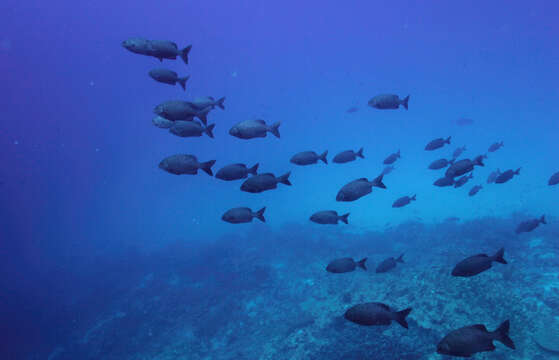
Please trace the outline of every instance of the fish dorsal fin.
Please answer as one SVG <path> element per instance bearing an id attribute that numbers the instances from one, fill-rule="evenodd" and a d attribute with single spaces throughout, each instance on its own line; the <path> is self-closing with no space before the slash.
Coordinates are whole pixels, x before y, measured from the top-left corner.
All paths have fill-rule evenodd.
<path id="1" fill-rule="evenodd" d="M 276 176 L 272 173 L 265 173 L 256 175 L 254 176 L 270 176 L 274 177 Z"/>
<path id="2" fill-rule="evenodd" d="M 360 178 L 354 181 L 364 181 L 368 182 L 368 179 L 366 178 Z"/>
<path id="3" fill-rule="evenodd" d="M 174 47 L 178 49 L 178 46 L 175 42 L 171 42 L 171 43 Z"/>
<path id="4" fill-rule="evenodd" d="M 246 165 L 242 163 L 235 163 L 231 165 L 233 166 L 237 166 L 246 167 Z"/>
<path id="5" fill-rule="evenodd" d="M 377 303 L 379 302 L 375 303 L 374 304 L 388 311 L 390 311 L 390 307 L 388 305 L 381 303 Z"/>
<path id="6" fill-rule="evenodd" d="M 266 122 L 264 120 L 260 119 L 256 119 L 255 122 L 257 122 L 263 125 L 266 125 Z"/>
<path id="7" fill-rule="evenodd" d="M 489 332 L 488 331 L 485 326 L 486 325 L 480 324 L 476 324 L 469 327 L 475 329 L 480 330 L 485 332 Z"/>
<path id="8" fill-rule="evenodd" d="M 486 254 L 477 254 L 475 255 L 471 256 L 473 257 L 488 257 L 488 255 Z"/>

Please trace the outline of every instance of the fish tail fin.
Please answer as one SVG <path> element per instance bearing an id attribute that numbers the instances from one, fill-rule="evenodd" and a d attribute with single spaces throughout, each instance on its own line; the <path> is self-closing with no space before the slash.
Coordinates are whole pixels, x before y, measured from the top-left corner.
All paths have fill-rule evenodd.
<path id="1" fill-rule="evenodd" d="M 366 265 L 367 258 L 364 258 L 362 259 L 357 262 L 357 266 L 358 266 L 364 270 L 367 270 Z"/>
<path id="2" fill-rule="evenodd" d="M 445 140 L 445 144 L 446 143 L 450 144 L 451 136 L 450 136 Z"/>
<path id="3" fill-rule="evenodd" d="M 399 149 L 396 154 L 398 158 L 402 158 L 401 157 L 400 149 Z"/>
<path id="4" fill-rule="evenodd" d="M 364 158 L 363 152 L 363 148 L 361 148 L 356 152 L 356 156 L 361 157 L 359 158 Z"/>
<path id="5" fill-rule="evenodd" d="M 416 199 L 416 194 L 414 194 L 410 199 L 411 201 L 415 201 Z"/>
<path id="6" fill-rule="evenodd" d="M 210 138 L 214 138 L 213 131 L 215 124 L 209 124 L 204 130 L 204 131 Z"/>
<path id="7" fill-rule="evenodd" d="M 514 170 L 514 175 L 519 175 L 520 173 L 521 168 L 518 168 L 515 172 Z"/>
<path id="8" fill-rule="evenodd" d="M 498 329 L 493 332 L 494 335 L 496 340 L 501 342 L 502 343 L 506 346 L 512 349 L 515 349 L 515 345 L 512 340 L 509 336 L 509 332 L 510 324 L 509 320 L 505 320 L 498 328 Z"/>
<path id="9" fill-rule="evenodd" d="M 403 99 L 401 103 L 407 111 L 408 109 L 408 103 L 410 95 L 409 97 L 409 95 L 407 96 Z"/>
<path id="10" fill-rule="evenodd" d="M 326 164 L 328 164 L 327 158 L 328 150 L 324 151 L 319 157 L 319 159 L 325 163 Z"/>
<path id="11" fill-rule="evenodd" d="M 453 165 L 456 159 L 457 158 L 454 158 L 450 160 L 447 162 L 451 165 Z"/>
<path id="12" fill-rule="evenodd" d="M 468 177 L 468 179 L 472 179 L 473 177 L 473 172 L 471 172 Z"/>
<path id="13" fill-rule="evenodd" d="M 216 101 L 216 105 L 223 110 L 225 109 L 224 105 L 225 97 L 223 97 L 221 98 Z"/>
<path id="14" fill-rule="evenodd" d="M 408 324 L 406 320 L 406 318 L 412 310 L 412 308 L 408 308 L 401 311 L 395 313 L 395 321 L 397 322 L 403 327 L 407 329 L 408 329 Z"/>
<path id="15" fill-rule="evenodd" d="M 204 125 L 207 125 L 207 116 L 210 110 L 211 110 L 211 106 L 209 106 L 196 113 L 196 117 L 197 117 L 201 120 Z"/>
<path id="16" fill-rule="evenodd" d="M 188 64 L 188 55 L 192 47 L 192 45 L 189 45 L 180 51 L 180 56 L 183 60 L 185 64 Z"/>
<path id="17" fill-rule="evenodd" d="M 201 170 L 202 170 L 208 174 L 208 175 L 213 176 L 212 167 L 215 164 L 216 160 L 209 160 L 211 161 L 204 162 L 199 164 Z"/>
<path id="18" fill-rule="evenodd" d="M 289 182 L 289 177 L 291 172 L 289 172 L 279 177 L 277 180 L 280 183 L 291 186 L 292 185 L 290 181 Z"/>
<path id="19" fill-rule="evenodd" d="M 506 260 L 503 258 L 504 254 L 504 248 L 502 248 L 493 256 L 493 260 L 500 263 L 505 264 L 507 264 Z"/>
<path id="20" fill-rule="evenodd" d="M 256 163 L 254 166 L 248 169 L 248 173 L 252 174 L 253 175 L 257 175 L 257 171 L 258 169 L 259 163 Z"/>
<path id="21" fill-rule="evenodd" d="M 272 133 L 272 134 L 278 138 L 280 138 L 279 127 L 281 123 L 280 122 L 276 122 L 269 127 L 268 131 Z"/>
<path id="22" fill-rule="evenodd" d="M 348 217 L 350 214 L 351 213 L 347 213 L 342 215 L 339 217 L 340 220 L 346 224 L 348 224 Z"/>
<path id="23" fill-rule="evenodd" d="M 186 88 L 185 88 L 187 80 L 191 77 L 189 76 L 184 76 L 186 77 L 178 78 L 177 81 L 181 86 L 184 89 L 182 90 L 186 90 Z"/>
<path id="24" fill-rule="evenodd" d="M 542 215 L 540 219 L 539 218 L 540 223 L 545 224 L 547 224 L 545 217 L 545 215 Z"/>
<path id="25" fill-rule="evenodd" d="M 378 187 L 381 188 L 386 189 L 386 187 L 384 183 L 382 182 L 383 178 L 383 174 L 381 174 L 372 181 L 372 186 Z"/>
<path id="26" fill-rule="evenodd" d="M 404 254 L 401 254 L 396 260 L 397 262 L 404 263 L 404 262 L 403 258 Z"/>
<path id="27" fill-rule="evenodd" d="M 266 207 L 263 207 L 254 214 L 254 216 L 262 222 L 266 222 L 266 221 L 263 215 L 266 209 Z"/>

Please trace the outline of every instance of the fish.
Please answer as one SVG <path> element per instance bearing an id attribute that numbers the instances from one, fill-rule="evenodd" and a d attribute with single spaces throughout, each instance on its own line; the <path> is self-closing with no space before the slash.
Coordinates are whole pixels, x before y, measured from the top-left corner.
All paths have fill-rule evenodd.
<path id="1" fill-rule="evenodd" d="M 365 262 L 367 261 L 367 258 L 364 258 L 356 262 L 351 258 L 340 258 L 332 261 L 326 266 L 326 271 L 333 273 L 345 273 L 354 271 L 358 267 L 362 268 L 363 270 L 367 270 Z"/>
<path id="2" fill-rule="evenodd" d="M 178 74 L 174 71 L 167 69 L 162 68 L 153 69 L 149 72 L 149 76 L 155 80 L 159 82 L 168 84 L 172 85 L 176 85 L 178 83 L 185 91 L 186 82 L 189 78 L 189 76 L 182 77 L 178 77 Z"/>
<path id="3" fill-rule="evenodd" d="M 468 126 L 473 124 L 474 122 L 474 120 L 469 118 L 459 118 L 455 121 L 458 126 Z"/>
<path id="4" fill-rule="evenodd" d="M 170 100 L 157 105 L 154 109 L 154 114 L 161 116 L 166 119 L 174 121 L 179 120 L 184 120 L 191 121 L 195 117 L 201 120 L 204 125 L 208 124 L 207 123 L 207 115 L 211 109 L 211 106 L 201 110 L 196 108 L 192 106 L 190 102 L 178 100 Z"/>
<path id="5" fill-rule="evenodd" d="M 395 170 L 395 167 L 390 165 L 388 166 L 386 166 L 383 170 L 381 174 L 382 176 L 386 175 L 390 173 L 394 170 Z"/>
<path id="6" fill-rule="evenodd" d="M 291 163 L 298 165 L 303 165 L 301 166 L 315 164 L 320 160 L 326 164 L 328 164 L 327 157 L 328 152 L 326 149 L 322 154 L 318 155 L 315 151 L 306 151 L 295 154 L 290 160 Z"/>
<path id="7" fill-rule="evenodd" d="M 492 183 L 494 183 L 497 177 L 501 174 L 500 169 L 498 169 L 490 173 L 488 177 L 486 182 L 489 184 Z"/>
<path id="8" fill-rule="evenodd" d="M 235 137 L 242 139 L 249 139 L 262 137 L 266 137 L 267 132 L 271 133 L 278 138 L 280 138 L 279 127 L 281 122 L 277 122 L 269 126 L 268 126 L 264 120 L 257 119 L 259 120 L 248 120 L 240 122 L 235 125 L 229 130 L 229 134 Z"/>
<path id="9" fill-rule="evenodd" d="M 342 201 L 346 202 L 350 201 L 354 201 L 372 192 L 372 187 L 377 187 L 381 188 L 386 189 L 386 187 L 382 181 L 383 179 L 383 175 L 381 175 L 371 181 L 367 180 L 367 178 L 360 178 L 350 182 L 343 186 L 339 191 L 336 197 L 336 201 Z"/>
<path id="10" fill-rule="evenodd" d="M 452 159 L 448 160 L 443 158 L 433 161 L 428 167 L 428 169 L 437 170 L 441 169 L 453 164 L 454 163 L 454 159 Z"/>
<path id="11" fill-rule="evenodd" d="M 473 178 L 473 174 L 471 172 L 469 175 L 465 175 L 461 177 L 457 180 L 455 181 L 454 186 L 456 188 L 462 187 L 464 185 L 471 179 Z"/>
<path id="12" fill-rule="evenodd" d="M 200 123 L 196 121 L 182 121 L 177 120 L 169 130 L 173 134 L 180 137 L 200 137 L 204 133 L 211 138 L 215 138 L 212 131 L 216 124 L 212 124 L 205 126 Z"/>
<path id="13" fill-rule="evenodd" d="M 484 166 L 483 159 L 483 155 L 480 155 L 472 160 L 468 159 L 463 159 L 455 162 L 445 171 L 445 176 L 454 178 L 455 177 L 463 175 L 474 170 L 474 166 Z"/>
<path id="14" fill-rule="evenodd" d="M 157 127 L 165 129 L 171 128 L 173 126 L 174 122 L 174 121 L 169 120 L 157 115 L 152 119 L 152 123 Z"/>
<path id="15" fill-rule="evenodd" d="M 550 178 L 548 182 L 548 185 L 551 186 L 559 184 L 559 172 L 553 174 Z"/>
<path id="16" fill-rule="evenodd" d="M 399 150 L 395 153 L 393 153 L 388 156 L 383 162 L 383 164 L 388 165 L 393 164 L 397 159 L 401 157 L 400 154 L 400 150 Z"/>
<path id="17" fill-rule="evenodd" d="M 537 228 L 540 224 L 547 224 L 545 217 L 545 215 L 543 215 L 539 218 L 537 218 L 521 222 L 517 227 L 515 231 L 516 234 L 518 234 L 526 232 L 530 232 Z"/>
<path id="18" fill-rule="evenodd" d="M 266 222 L 266 221 L 263 215 L 267 207 L 262 208 L 256 212 L 253 212 L 250 208 L 244 207 L 236 207 L 238 208 L 233 208 L 229 210 L 222 216 L 222 220 L 229 223 L 235 224 L 252 222 L 253 218 L 257 218 L 262 222 Z"/>
<path id="19" fill-rule="evenodd" d="M 343 151 L 337 154 L 332 160 L 335 163 L 345 163 L 356 160 L 357 157 L 364 158 L 363 152 L 363 148 L 360 148 L 357 152 L 350 150 Z"/>
<path id="20" fill-rule="evenodd" d="M 409 204 L 411 201 L 415 201 L 416 200 L 416 196 L 415 194 L 412 196 L 404 196 L 396 200 L 392 205 L 393 208 L 397 208 L 402 207 Z"/>
<path id="21" fill-rule="evenodd" d="M 338 221 L 341 221 L 348 225 L 348 217 L 351 213 L 347 213 L 343 215 L 338 215 L 337 211 L 327 210 L 325 211 L 320 211 L 315 213 L 310 217 L 310 221 L 320 224 L 338 224 Z"/>
<path id="22" fill-rule="evenodd" d="M 398 95 L 390 94 L 381 94 L 372 98 L 368 101 L 368 105 L 374 108 L 379 109 L 397 109 L 401 106 L 408 110 L 409 95 L 404 98 L 405 99 L 400 99 Z"/>
<path id="23" fill-rule="evenodd" d="M 518 170 L 514 170 L 510 169 L 503 172 L 496 177 L 495 182 L 496 184 L 500 184 L 505 183 L 512 179 L 515 175 L 519 175 L 520 173 L 521 168 L 516 169 Z"/>
<path id="24" fill-rule="evenodd" d="M 257 163 L 253 166 L 251 168 L 247 168 L 246 164 L 240 163 L 231 164 L 219 169 L 215 176 L 216 178 L 227 181 L 237 180 L 247 178 L 248 174 L 257 175 L 257 171 L 259 164 Z"/>
<path id="25" fill-rule="evenodd" d="M 211 160 L 206 162 L 201 162 L 201 163 L 197 160 L 196 156 L 187 154 L 177 154 L 168 157 L 162 160 L 159 164 L 159 168 L 163 170 L 172 174 L 178 175 L 187 174 L 192 175 L 197 174 L 199 169 L 211 176 L 213 176 L 211 167 L 215 164 L 215 160 Z"/>
<path id="26" fill-rule="evenodd" d="M 403 258 L 404 254 L 402 254 L 397 258 L 391 257 L 386 259 L 379 264 L 376 269 L 376 273 L 382 273 L 387 272 L 392 269 L 396 267 L 398 262 L 400 263 L 404 263 Z"/>
<path id="27" fill-rule="evenodd" d="M 467 258 L 458 263 L 454 268 L 451 273 L 452 276 L 461 277 L 469 277 L 474 276 L 491 268 L 493 262 L 498 262 L 502 264 L 508 264 L 503 257 L 504 253 L 504 248 L 501 248 L 495 255 L 491 256 L 484 254 L 478 254 Z"/>
<path id="28" fill-rule="evenodd" d="M 443 338 L 437 346 L 437 353 L 444 355 L 460 357 L 470 357 L 474 354 L 481 352 L 487 352 L 494 351 L 496 348 L 493 343 L 495 339 L 511 349 L 515 349 L 515 344 L 509 336 L 510 321 L 506 319 L 494 332 L 489 332 L 484 325 L 478 324 L 464 327 L 452 331 Z"/>
<path id="29" fill-rule="evenodd" d="M 482 188 L 482 186 L 480 185 L 477 185 L 473 186 L 470 190 L 468 194 L 469 196 L 473 196 L 477 194 Z"/>
<path id="30" fill-rule="evenodd" d="M 453 158 L 456 159 L 466 150 L 466 146 L 461 146 L 463 147 L 458 147 L 453 153 Z"/>
<path id="31" fill-rule="evenodd" d="M 162 61 L 165 59 L 176 59 L 178 55 L 183 60 L 185 64 L 188 64 L 188 56 L 193 45 L 189 45 L 180 50 L 177 45 L 177 44 L 171 41 L 161 40 L 150 40 L 139 37 L 134 37 L 123 41 L 121 45 L 128 50 L 134 53 L 154 57 Z"/>
<path id="32" fill-rule="evenodd" d="M 436 180 L 433 184 L 436 186 L 441 187 L 445 187 L 454 185 L 455 182 L 453 178 L 444 176 Z"/>
<path id="33" fill-rule="evenodd" d="M 425 150 L 428 151 L 432 151 L 438 149 L 442 147 L 446 144 L 450 144 L 451 136 L 449 136 L 449 137 L 445 139 L 441 138 L 434 139 L 428 143 L 425 147 Z"/>
<path id="34" fill-rule="evenodd" d="M 375 302 L 370 302 L 368 303 L 358 304 L 350 308 L 345 312 L 344 316 L 347 320 L 360 325 L 367 326 L 390 325 L 392 321 L 395 321 L 403 327 L 408 329 L 406 318 L 412 310 L 412 308 L 407 308 L 400 311 L 394 311 L 386 304 Z"/>
<path id="35" fill-rule="evenodd" d="M 279 177 L 275 177 L 275 175 L 271 173 L 266 173 L 255 175 L 249 178 L 242 183 L 240 190 L 251 193 L 260 193 L 267 190 L 276 189 L 278 183 L 290 186 L 292 185 L 289 180 L 290 172 L 289 172 Z"/>
<path id="36" fill-rule="evenodd" d="M 500 142 L 496 142 L 491 145 L 490 146 L 488 149 L 489 152 L 494 152 L 501 148 L 504 144 L 504 142 L 502 141 Z"/>
<path id="37" fill-rule="evenodd" d="M 354 113 L 358 111 L 360 109 L 357 107 L 351 107 L 345 111 L 347 112 L 345 113 Z"/>
<path id="38" fill-rule="evenodd" d="M 217 100 L 210 96 L 206 96 L 202 97 L 198 97 L 191 101 L 190 104 L 195 108 L 200 110 L 204 109 L 208 107 L 215 108 L 216 106 L 222 109 L 223 110 L 225 109 L 224 105 L 225 97 L 223 97 Z"/>

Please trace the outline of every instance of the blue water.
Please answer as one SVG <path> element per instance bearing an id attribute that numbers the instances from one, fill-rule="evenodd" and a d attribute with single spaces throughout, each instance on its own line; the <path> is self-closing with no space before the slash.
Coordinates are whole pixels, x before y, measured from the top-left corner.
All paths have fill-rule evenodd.
<path id="1" fill-rule="evenodd" d="M 475 355 L 481 359 L 548 359 L 557 356 L 537 346 L 534 335 L 559 313 L 558 186 L 547 186 L 549 177 L 558 171 L 559 95 L 558 4 L 549 1 L 441 2 L 294 2 L 244 1 L 127 2 L 23 1 L 4 0 L 1 7 L 0 58 L 3 73 L 0 186 L 0 353 L 3 359 L 444 359 L 435 352 L 437 342 L 452 329 L 483 322 L 491 331 L 508 318 L 516 351 L 498 344 L 495 352 Z M 175 153 L 195 154 L 200 161 L 215 160 L 214 172 L 229 163 L 259 164 L 259 171 L 281 175 L 291 170 L 291 184 L 257 195 L 239 191 L 242 181 L 224 182 L 204 174 L 175 176 L 158 169 L 160 160 Z M 213 109 L 207 119 L 215 125 L 215 138 L 179 138 L 152 125 L 153 107 L 167 99 L 189 100 L 204 96 L 225 97 L 225 110 Z M 458 189 L 432 186 L 445 170 L 426 170 L 429 163 L 466 144 L 466 159 L 484 153 L 497 140 L 505 146 L 487 157 L 467 185 Z M 377 300 L 398 308 L 412 307 L 409 331 L 394 324 L 387 328 L 360 327 L 340 317 L 351 305 Z M 121 47 L 121 41 L 134 36 L 175 41 L 180 48 L 192 43 L 189 64 L 134 54 Z M 384 181 L 387 187 L 350 203 L 335 202 L 336 194 L 345 183 L 361 177 L 374 178 L 383 170 L 382 159 L 399 149 L 402 155 Z M 468 282 L 449 277 L 451 267 L 468 255 L 494 252 L 504 245 L 509 266 L 498 265 Z M 258 118 L 280 123 L 281 136 L 242 140 L 228 135 L 229 128 L 239 121 Z M 240 206 L 266 208 L 266 223 L 232 225 L 220 219 L 225 210 Z M 369 259 L 369 269 L 336 276 L 323 270 L 331 260 L 346 256 Z M 370 98 L 384 92 L 410 97 L 408 110 L 379 110 L 366 105 Z M 153 81 L 147 72 L 161 66 L 189 76 L 187 90 Z M 311 213 L 328 209 L 350 214 L 349 225 L 322 226 L 309 222 Z M 308 150 L 328 152 L 329 163 L 300 167 L 288 162 L 295 153 Z M 503 185 L 486 184 L 487 175 L 496 169 L 521 169 L 520 175 Z M 406 262 L 382 277 L 373 272 L 378 261 L 405 253 Z M 365 158 L 341 165 L 330 162 L 336 152 L 363 147 Z M 514 234 L 518 222 L 544 215 L 548 221 L 529 234 Z M 451 144 L 430 153 L 423 149 L 431 139 L 452 136 Z M 418 199 L 402 209 L 391 208 L 395 198 L 416 193 Z M 475 183 L 484 187 L 474 198 L 466 194 Z M 461 117 L 474 120 L 470 126 L 456 124 Z"/>

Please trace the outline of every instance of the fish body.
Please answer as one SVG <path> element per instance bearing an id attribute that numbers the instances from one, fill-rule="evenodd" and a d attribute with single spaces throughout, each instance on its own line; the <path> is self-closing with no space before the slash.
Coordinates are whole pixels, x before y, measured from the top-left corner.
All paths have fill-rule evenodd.
<path id="1" fill-rule="evenodd" d="M 329 210 L 324 211 L 320 211 L 315 213 L 310 217 L 310 221 L 320 224 L 336 224 L 340 221 L 345 222 L 343 223 L 348 224 L 348 220 L 349 212 L 343 215 L 339 215 L 336 211 Z"/>
<path id="2" fill-rule="evenodd" d="M 454 185 L 455 182 L 453 178 L 444 176 L 438 179 L 434 182 L 434 185 L 440 187 L 445 187 Z"/>
<path id="3" fill-rule="evenodd" d="M 380 176 L 370 181 L 365 178 L 361 178 L 348 183 L 341 188 L 336 197 L 336 201 L 354 201 L 372 192 L 372 187 L 387 188 L 382 182 L 383 175 Z"/>
<path id="4" fill-rule="evenodd" d="M 268 126 L 264 120 L 257 119 L 259 120 L 248 120 L 240 122 L 235 125 L 229 130 L 229 134 L 235 137 L 242 139 L 262 138 L 267 136 L 265 135 L 269 132 L 278 138 L 280 138 L 279 127 L 281 122 L 277 122 L 269 126 Z"/>
<path id="5" fill-rule="evenodd" d="M 207 126 L 205 126 L 200 123 L 196 121 L 182 121 L 177 120 L 174 123 L 170 129 L 169 128 L 170 133 L 180 137 L 200 137 L 204 133 L 211 138 L 214 137 L 213 133 L 213 129 L 215 126 L 215 124 L 211 124 Z"/>
<path id="6" fill-rule="evenodd" d="M 530 232 L 534 230 L 541 224 L 547 224 L 544 214 L 539 218 L 537 218 L 525 221 L 520 223 L 515 230 L 516 234 L 518 234 L 526 232 Z"/>
<path id="7" fill-rule="evenodd" d="M 391 165 L 389 165 L 385 167 L 382 172 L 381 175 L 386 175 L 390 173 L 394 170 L 395 170 L 395 167 Z"/>
<path id="8" fill-rule="evenodd" d="M 383 161 L 383 164 L 388 165 L 392 164 L 398 159 L 401 157 L 400 152 L 400 150 L 397 151 L 397 152 L 390 155 Z"/>
<path id="9" fill-rule="evenodd" d="M 488 149 L 489 152 L 494 152 L 500 149 L 504 144 L 504 142 L 500 141 L 502 142 L 496 142 L 491 145 L 490 146 Z"/>
<path id="10" fill-rule="evenodd" d="M 394 208 L 399 208 L 408 205 L 411 201 L 415 201 L 416 200 L 416 196 L 415 194 L 412 196 L 404 196 L 400 198 L 395 201 L 394 202 L 392 206 Z"/>
<path id="11" fill-rule="evenodd" d="M 408 110 L 409 95 L 403 99 L 400 99 L 398 95 L 390 94 L 381 94 L 376 96 L 369 100 L 368 105 L 374 108 L 379 109 L 397 109 L 401 106 Z"/>
<path id="12" fill-rule="evenodd" d="M 178 100 L 172 100 L 164 102 L 158 105 L 154 108 L 154 113 L 166 119 L 174 121 L 178 120 L 182 120 L 191 121 L 195 117 L 199 118 L 203 124 L 207 124 L 207 115 L 211 109 L 211 107 L 208 107 L 202 110 L 200 110 L 192 106 L 190 102 Z"/>
<path id="13" fill-rule="evenodd" d="M 466 146 L 461 146 L 463 147 L 458 147 L 453 153 L 453 158 L 456 159 L 466 150 Z"/>
<path id="14" fill-rule="evenodd" d="M 507 170 L 496 177 L 495 182 L 496 184 L 500 184 L 505 183 L 512 179 L 515 175 L 519 175 L 520 173 L 520 168 L 516 169 L 518 170 L 513 170 L 511 169 Z"/>
<path id="15" fill-rule="evenodd" d="M 187 174 L 192 175 L 197 174 L 199 169 L 202 170 L 212 177 L 213 174 L 211 168 L 214 164 L 215 160 L 200 163 L 194 155 L 184 154 L 178 154 L 167 157 L 160 162 L 159 167 L 163 170 L 172 174 L 178 175 Z"/>
<path id="16" fill-rule="evenodd" d="M 253 167 L 249 168 L 244 164 L 240 163 L 228 165 L 222 168 L 216 173 L 215 177 L 222 180 L 229 181 L 242 179 L 247 178 L 248 174 L 256 175 L 259 164 L 257 162 Z"/>
<path id="17" fill-rule="evenodd" d="M 189 79 L 189 76 L 179 77 L 177 73 L 171 70 L 162 68 L 153 69 L 149 72 L 149 76 L 155 80 L 159 82 L 172 85 L 176 85 L 177 83 L 185 90 L 186 81 Z"/>
<path id="18" fill-rule="evenodd" d="M 487 182 L 488 184 L 495 183 L 496 178 L 501 174 L 500 170 L 498 169 L 490 173 L 487 179 Z"/>
<path id="19" fill-rule="evenodd" d="M 277 188 L 277 184 L 281 183 L 285 185 L 292 185 L 288 179 L 291 172 L 289 172 L 279 177 L 277 177 L 271 173 L 266 173 L 255 175 L 245 180 L 241 186 L 241 190 L 246 192 L 253 193 L 260 193 L 264 191 L 273 189 Z"/>
<path id="20" fill-rule="evenodd" d="M 391 257 L 386 259 L 380 263 L 376 269 L 376 273 L 382 273 L 387 272 L 391 270 L 396 267 L 398 262 L 400 263 L 404 263 L 403 259 L 404 253 L 397 258 Z"/>
<path id="21" fill-rule="evenodd" d="M 454 163 L 454 159 L 449 160 L 442 158 L 444 159 L 439 159 L 432 162 L 428 167 L 430 169 L 434 170 L 438 170 L 446 167 L 453 164 Z"/>
<path id="22" fill-rule="evenodd" d="M 216 106 L 222 109 L 222 110 L 225 109 L 224 105 L 225 97 L 223 97 L 217 100 L 210 96 L 206 96 L 202 97 L 198 97 L 193 100 L 190 102 L 193 107 L 200 110 L 210 107 L 212 109 L 216 107 Z"/>
<path id="23" fill-rule="evenodd" d="M 502 264 L 508 264 L 503 257 L 504 253 L 504 249 L 502 247 L 495 255 L 491 256 L 484 254 L 478 254 L 467 258 L 463 260 L 456 265 L 452 271 L 451 275 L 459 277 L 469 277 L 474 276 L 491 268 L 493 262 L 498 262 Z"/>
<path id="24" fill-rule="evenodd" d="M 340 258 L 332 261 L 327 265 L 326 270 L 332 273 L 345 273 L 354 271 L 358 267 L 362 268 L 363 270 L 367 270 L 365 263 L 368 258 L 364 258 L 356 262 L 351 258 Z"/>
<path id="25" fill-rule="evenodd" d="M 410 308 L 397 312 L 392 310 L 388 305 L 376 302 L 371 302 L 369 303 L 364 303 L 356 305 L 350 308 L 345 312 L 344 317 L 348 320 L 357 324 L 365 326 L 369 326 L 390 325 L 392 321 L 396 321 L 403 327 L 407 329 L 408 325 L 405 318 L 408 316 L 412 309 Z"/>
<path id="26" fill-rule="evenodd" d="M 457 180 L 455 181 L 454 186 L 456 188 L 462 187 L 464 185 L 471 179 L 473 178 L 473 174 L 471 172 L 469 175 L 465 175 L 461 177 Z"/>
<path id="27" fill-rule="evenodd" d="M 442 147 L 446 144 L 450 144 L 451 136 L 449 136 L 449 137 L 445 139 L 442 138 L 438 138 L 431 141 L 425 146 L 425 150 L 430 151 L 432 151 L 438 149 Z"/>
<path id="28" fill-rule="evenodd" d="M 469 172 L 473 171 L 474 166 L 484 166 L 483 159 L 483 155 L 480 155 L 472 160 L 468 159 L 463 159 L 455 162 L 445 171 L 445 176 L 454 178 L 458 176 L 461 176 Z"/>
<path id="29" fill-rule="evenodd" d="M 233 208 L 229 210 L 222 216 L 222 220 L 233 224 L 246 223 L 252 222 L 253 219 L 256 218 L 260 220 L 261 222 L 265 222 L 265 219 L 263 215 L 266 207 L 264 207 L 256 212 L 253 212 L 250 208 L 244 207 L 239 207 L 237 208 Z"/>
<path id="30" fill-rule="evenodd" d="M 356 160 L 357 157 L 364 158 L 363 153 L 363 148 L 360 148 L 357 152 L 350 150 L 343 151 L 337 154 L 332 160 L 335 163 L 345 163 Z"/>
<path id="31" fill-rule="evenodd" d="M 303 165 L 301 166 L 315 164 L 320 160 L 326 164 L 328 164 L 326 156 L 327 158 L 328 151 L 325 151 L 320 155 L 313 151 L 306 151 L 295 154 L 290 160 L 290 162 L 297 165 Z"/>
<path id="32" fill-rule="evenodd" d="M 482 188 L 482 186 L 480 185 L 477 185 L 473 186 L 470 190 L 468 194 L 469 196 L 473 196 L 477 194 Z"/>
<path id="33" fill-rule="evenodd" d="M 548 185 L 550 185 L 550 186 L 559 184 L 559 172 L 558 172 L 554 174 L 549 178 Z"/>
<path id="34" fill-rule="evenodd" d="M 188 55 L 191 49 L 192 45 L 189 45 L 182 49 L 178 48 L 177 44 L 171 41 L 161 40 L 150 40 L 139 37 L 134 37 L 123 41 L 121 45 L 128 50 L 134 53 L 158 58 L 161 62 L 164 59 L 176 59 L 177 56 L 181 57 L 185 64 L 188 64 Z"/>
<path id="35" fill-rule="evenodd" d="M 460 357 L 470 357 L 475 353 L 494 351 L 496 348 L 492 342 L 496 340 L 502 343 L 511 349 L 515 349 L 515 345 L 509 335 L 510 322 L 507 320 L 501 324 L 497 330 L 489 332 L 484 325 L 478 324 L 465 327 L 452 331 L 443 338 L 437 346 L 437 353 L 444 355 Z"/>

